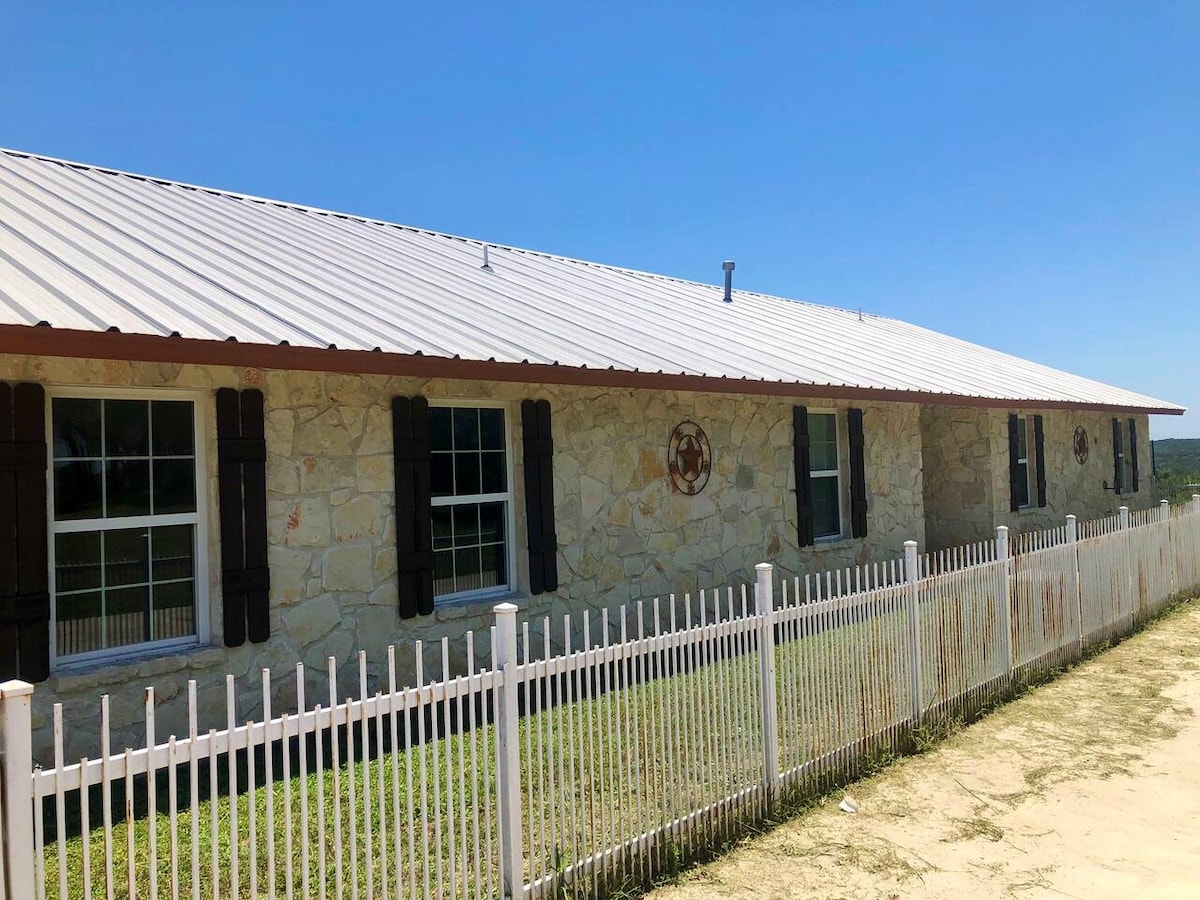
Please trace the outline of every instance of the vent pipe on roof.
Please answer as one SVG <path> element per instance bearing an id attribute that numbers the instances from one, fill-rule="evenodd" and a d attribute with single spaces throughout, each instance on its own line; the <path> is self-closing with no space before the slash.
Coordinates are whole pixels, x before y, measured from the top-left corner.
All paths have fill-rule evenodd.
<path id="1" fill-rule="evenodd" d="M 725 260 L 722 266 L 725 274 L 723 303 L 732 303 L 732 273 L 735 268 L 735 262 L 731 260 Z"/>
<path id="2" fill-rule="evenodd" d="M 483 262 L 481 269 L 488 271 L 493 271 L 489 263 L 489 248 L 487 244 L 483 244 Z"/>

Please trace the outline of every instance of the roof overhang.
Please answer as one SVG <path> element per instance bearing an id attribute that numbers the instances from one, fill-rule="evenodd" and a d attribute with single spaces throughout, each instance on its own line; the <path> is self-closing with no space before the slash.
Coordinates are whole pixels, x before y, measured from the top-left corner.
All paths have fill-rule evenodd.
<path id="1" fill-rule="evenodd" d="M 528 363 L 486 361 L 369 351 L 204 340 L 178 337 L 60 329 L 44 326 L 0 325 L 0 353 L 21 355 L 188 364 L 354 374 L 681 391 L 823 399 L 864 400 L 1005 409 L 1064 409 L 1142 414 L 1183 415 L 1183 408 L 1123 406 L 1030 398 L 972 396 L 861 386 L 758 380 L 675 373 L 620 370 Z"/>

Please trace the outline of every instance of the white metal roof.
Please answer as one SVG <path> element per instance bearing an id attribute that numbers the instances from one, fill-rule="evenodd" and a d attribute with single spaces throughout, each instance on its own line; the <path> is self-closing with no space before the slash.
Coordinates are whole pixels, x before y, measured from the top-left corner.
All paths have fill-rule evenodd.
<path id="1" fill-rule="evenodd" d="M 716 286 L 489 244 L 490 270 L 481 269 L 484 243 L 429 231 L 5 150 L 0 152 L 0 326 L 47 323 L 55 328 L 187 337 L 216 341 L 382 351 L 395 354 L 693 375 L 940 395 L 1017 403 L 1047 402 L 1179 412 L 1178 406 L 1037 364 L 900 321 L 744 291 L 727 304 Z"/>

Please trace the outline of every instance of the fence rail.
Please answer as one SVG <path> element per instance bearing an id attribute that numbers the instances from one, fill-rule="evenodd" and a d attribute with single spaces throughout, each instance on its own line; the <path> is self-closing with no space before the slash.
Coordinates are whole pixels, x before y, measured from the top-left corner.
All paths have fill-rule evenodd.
<path id="1" fill-rule="evenodd" d="M 273 674 L 262 669 L 262 715 L 238 722 L 234 677 L 227 676 L 224 719 L 201 728 L 195 681 L 188 684 L 188 734 L 163 737 L 156 729 L 157 694 L 146 689 L 142 747 L 111 748 L 109 699 L 100 698 L 100 755 L 66 761 L 62 706 L 54 706 L 54 765 L 33 766 L 29 684 L 0 684 L 0 739 L 3 743 L 2 898 L 385 898 L 602 896 L 620 886 L 644 883 L 755 825 L 783 799 L 800 798 L 854 776 L 873 755 L 909 747 L 914 730 L 934 717 L 974 715 L 1003 690 L 1080 658 L 1089 645 L 1126 634 L 1180 591 L 1200 588 L 1200 498 L 1187 504 L 1077 524 L 1012 537 L 1001 527 L 994 540 L 922 557 L 909 541 L 904 560 L 780 582 L 769 564 L 758 566 L 755 584 L 564 617 L 558 643 L 550 620 L 518 623 L 514 605 L 497 606 L 490 666 L 476 666 L 473 633 L 464 637 L 468 674 L 451 677 L 445 640 L 439 677 L 426 678 L 421 642 L 415 642 L 416 687 L 399 687 L 393 647 L 380 683 L 371 686 L 364 653 L 352 697 L 338 687 L 336 661 L 330 658 L 320 702 L 306 701 L 309 673 L 295 666 L 294 709 L 273 713 Z"/>

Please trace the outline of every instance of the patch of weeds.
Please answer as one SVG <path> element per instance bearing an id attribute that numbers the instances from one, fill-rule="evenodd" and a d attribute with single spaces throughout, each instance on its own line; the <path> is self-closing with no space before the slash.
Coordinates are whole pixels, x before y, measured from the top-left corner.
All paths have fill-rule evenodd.
<path id="1" fill-rule="evenodd" d="M 980 838 L 993 842 L 1000 842 L 1004 836 L 1004 830 L 989 819 L 980 815 L 976 815 L 970 818 L 954 818 L 950 820 L 955 826 L 955 831 L 950 837 L 943 839 L 943 842 L 955 842 Z"/>
<path id="2" fill-rule="evenodd" d="M 914 749 L 917 754 L 925 753 L 935 748 L 951 736 L 962 730 L 964 726 L 961 718 L 946 714 L 927 716 L 912 732 L 912 738 Z"/>

